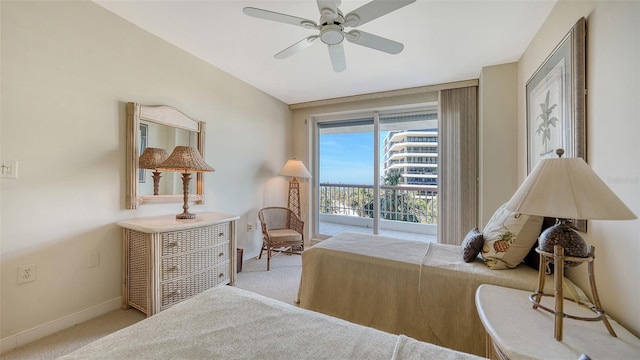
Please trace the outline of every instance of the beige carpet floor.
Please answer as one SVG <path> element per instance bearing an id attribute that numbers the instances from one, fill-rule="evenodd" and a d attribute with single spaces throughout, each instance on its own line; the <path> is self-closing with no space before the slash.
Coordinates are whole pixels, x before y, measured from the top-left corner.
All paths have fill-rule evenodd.
<path id="1" fill-rule="evenodd" d="M 116 310 L 86 322 L 74 326 L 31 343 L 1 355 L 0 360 L 46 360 L 55 359 L 106 335 L 144 319 L 145 315 L 134 309 L 127 310 Z M 271 271 L 266 272 L 266 258 L 244 260 L 242 272 L 238 274 L 235 286 L 278 300 L 292 304 L 296 301 L 301 269 L 301 256 L 280 254 L 271 259 Z"/>

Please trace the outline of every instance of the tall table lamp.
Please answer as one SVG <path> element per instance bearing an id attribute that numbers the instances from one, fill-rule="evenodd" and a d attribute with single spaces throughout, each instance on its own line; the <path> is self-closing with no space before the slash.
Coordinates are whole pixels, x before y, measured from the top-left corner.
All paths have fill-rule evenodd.
<path id="1" fill-rule="evenodd" d="M 139 169 L 153 169 L 152 175 L 154 186 L 154 195 L 158 195 L 159 191 L 159 182 L 161 177 L 161 173 L 156 168 L 167 159 L 168 155 L 164 149 L 160 148 L 155 148 L 147 147 L 139 158 Z"/>
<path id="2" fill-rule="evenodd" d="M 512 197 L 506 206 L 508 210 L 518 213 L 556 218 L 556 224 L 543 232 L 539 238 L 539 244 L 536 250 L 540 255 L 539 280 L 537 291 L 529 297 L 535 309 L 539 308 L 555 315 L 554 336 L 557 341 L 562 341 L 562 322 L 564 317 L 578 320 L 593 321 L 602 320 L 612 336 L 616 336 L 601 306 L 597 292 L 594 274 L 594 246 L 588 246 L 582 237 L 576 231 L 570 219 L 597 220 L 629 220 L 638 218 L 597 175 L 582 158 L 560 158 L 564 152 L 560 148 L 557 152 L 559 158 L 542 159 Z M 580 317 L 563 313 L 563 294 L 562 283 L 565 267 L 577 266 L 583 262 L 588 262 L 588 275 L 594 307 L 577 300 L 572 300 L 588 307 L 595 313 L 595 317 Z M 546 262 L 554 262 L 554 295 L 543 294 Z M 542 296 L 555 296 L 555 309 L 541 305 Z"/>
<path id="3" fill-rule="evenodd" d="M 187 211 L 189 207 L 188 203 L 189 183 L 191 179 L 191 172 L 211 172 L 216 171 L 206 163 L 197 149 L 189 146 L 177 146 L 172 153 L 163 163 L 158 166 L 158 170 L 177 172 L 182 172 L 184 202 L 183 205 L 183 213 L 176 215 L 176 219 L 194 219 L 196 215 Z"/>
<path id="4" fill-rule="evenodd" d="M 279 173 L 280 176 L 290 176 L 291 178 L 289 185 L 288 202 L 288 208 L 294 211 L 299 217 L 301 216 L 300 205 L 299 183 L 296 178 L 311 178 L 311 175 L 302 162 L 294 158 L 295 159 L 288 160 Z"/>

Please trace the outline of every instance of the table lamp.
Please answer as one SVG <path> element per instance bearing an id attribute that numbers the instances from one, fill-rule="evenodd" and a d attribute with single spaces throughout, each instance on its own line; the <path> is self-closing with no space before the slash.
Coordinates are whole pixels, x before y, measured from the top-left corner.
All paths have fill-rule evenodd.
<path id="1" fill-rule="evenodd" d="M 163 163 L 158 166 L 157 170 L 180 172 L 182 173 L 184 202 L 183 205 L 183 213 L 176 215 L 176 219 L 194 219 L 196 215 L 187 211 L 189 207 L 188 202 L 189 183 L 191 179 L 190 172 L 213 172 L 215 170 L 207 164 L 201 156 L 198 150 L 189 146 L 177 146 L 172 153 Z"/>
<path id="2" fill-rule="evenodd" d="M 279 173 L 280 176 L 290 176 L 291 178 L 289 185 L 288 202 L 288 208 L 292 210 L 299 217 L 301 217 L 300 205 L 299 184 L 296 178 L 311 178 L 311 175 L 302 162 L 294 158 L 295 159 L 288 160 Z"/>
<path id="3" fill-rule="evenodd" d="M 542 159 L 512 197 L 506 206 L 508 210 L 518 213 L 556 218 L 556 224 L 543 232 L 539 238 L 539 244 L 536 250 L 540 255 L 539 282 L 537 291 L 529 297 L 535 309 L 540 308 L 555 314 L 555 337 L 558 341 L 562 340 L 562 319 L 566 317 L 579 320 L 592 321 L 602 320 L 612 336 L 616 336 L 607 319 L 598 297 L 596 288 L 593 263 L 595 250 L 593 246 L 588 246 L 582 237 L 574 229 L 570 219 L 599 220 L 629 220 L 638 218 L 597 175 L 582 158 L 562 158 L 563 150 L 559 149 L 557 153 L 559 158 Z M 572 300 L 595 311 L 596 317 L 581 317 L 565 314 L 563 308 L 562 281 L 565 267 L 578 265 L 588 261 L 588 277 L 595 307 L 577 300 Z M 546 262 L 554 262 L 554 295 L 548 295 L 543 292 Z M 540 304 L 542 296 L 555 296 L 555 309 L 551 309 Z"/>
<path id="4" fill-rule="evenodd" d="M 154 183 L 154 195 L 158 195 L 159 189 L 159 183 L 161 176 L 161 174 L 156 168 L 167 159 L 168 155 L 164 149 L 160 148 L 155 148 L 147 147 L 139 158 L 139 169 L 153 169 L 152 176 Z"/>

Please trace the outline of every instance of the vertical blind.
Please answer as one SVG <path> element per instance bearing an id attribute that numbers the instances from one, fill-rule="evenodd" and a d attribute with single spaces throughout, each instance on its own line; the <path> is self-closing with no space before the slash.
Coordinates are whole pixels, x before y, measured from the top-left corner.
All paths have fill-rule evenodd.
<path id="1" fill-rule="evenodd" d="M 439 120 L 440 140 L 440 153 L 439 160 L 440 180 L 438 210 L 438 243 L 460 245 L 468 231 L 477 226 L 478 187 L 477 182 L 478 175 L 477 112 L 477 86 L 470 87 L 445 90 L 440 91 L 439 98 L 440 116 Z"/>

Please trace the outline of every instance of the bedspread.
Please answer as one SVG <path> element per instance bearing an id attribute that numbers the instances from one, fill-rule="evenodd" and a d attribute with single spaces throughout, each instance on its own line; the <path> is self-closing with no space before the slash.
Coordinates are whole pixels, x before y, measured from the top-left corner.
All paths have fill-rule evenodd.
<path id="1" fill-rule="evenodd" d="M 328 359 L 332 360 L 349 359 L 416 359 L 473 360 L 477 357 L 437 346 L 410 338 L 391 334 L 304 309 L 230 286 L 222 286 L 207 290 L 166 310 L 87 345 L 61 358 L 65 360 L 80 359 L 104 360 L 121 359 L 211 359 Z"/>
<path id="2" fill-rule="evenodd" d="M 396 334 L 403 334 L 424 341 L 469 353 L 485 356 L 485 331 L 476 312 L 474 298 L 477 287 L 485 283 L 532 291 L 536 290 L 539 272 L 526 266 L 505 270 L 491 270 L 479 260 L 466 264 L 462 259 L 462 249 L 458 246 L 405 240 L 388 237 L 355 233 L 342 233 L 326 240 L 306 250 L 303 254 L 303 266 L 298 298 L 301 307 L 320 312 Z M 546 291 L 552 292 L 553 281 L 550 276 L 546 281 Z"/>

